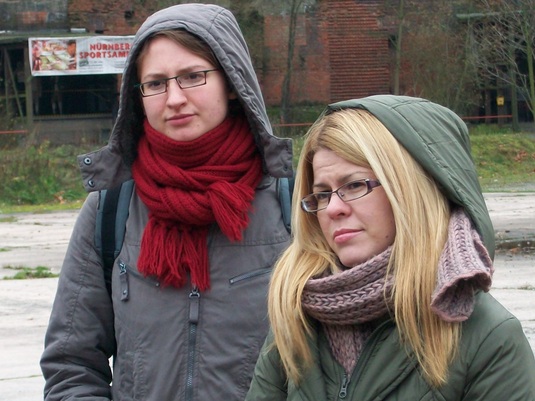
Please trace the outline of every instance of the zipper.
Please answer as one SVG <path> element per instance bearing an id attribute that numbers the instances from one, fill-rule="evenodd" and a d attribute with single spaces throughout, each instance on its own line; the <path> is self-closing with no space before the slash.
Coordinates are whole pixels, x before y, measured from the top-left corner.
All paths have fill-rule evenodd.
<path id="1" fill-rule="evenodd" d="M 350 382 L 350 379 L 349 379 L 347 374 L 344 374 L 341 387 L 338 395 L 339 399 L 345 399 L 347 395 L 347 389 Z"/>
<path id="2" fill-rule="evenodd" d="M 374 330 L 365 344 L 351 375 L 344 373 L 338 395 L 338 399 L 343 400 L 348 396 L 348 386 L 353 382 L 355 387 L 361 376 L 363 368 L 371 358 L 372 352 L 380 338 L 381 333 L 392 324 L 389 320 L 381 324 Z"/>
<path id="3" fill-rule="evenodd" d="M 128 301 L 129 297 L 129 291 L 128 274 L 126 264 L 120 261 L 119 264 L 120 271 L 119 275 L 120 283 L 120 293 L 121 297 L 120 300 L 124 302 Z"/>
<path id="4" fill-rule="evenodd" d="M 125 302 L 129 300 L 129 293 L 130 289 L 129 282 L 129 276 L 139 279 L 144 283 L 150 285 L 154 287 L 158 287 L 161 285 L 158 281 L 145 277 L 135 270 L 130 268 L 128 265 L 121 260 L 118 261 L 119 268 L 120 295 L 120 301 Z"/>
<path id="5" fill-rule="evenodd" d="M 393 325 L 392 321 L 388 320 L 379 325 L 371 334 L 369 339 L 365 343 L 363 349 L 358 359 L 355 367 L 353 371 L 353 375 L 355 375 L 354 380 L 355 385 L 357 384 L 362 374 L 362 367 L 366 365 L 371 357 L 372 353 L 371 351 L 375 348 L 376 345 L 379 340 L 381 334 L 389 327 Z"/>
<path id="6" fill-rule="evenodd" d="M 196 343 L 197 337 L 197 327 L 199 319 L 200 301 L 200 293 L 197 287 L 193 287 L 189 295 L 189 324 L 188 347 L 187 372 L 186 381 L 185 400 L 188 401 L 193 399 L 193 381 Z"/>

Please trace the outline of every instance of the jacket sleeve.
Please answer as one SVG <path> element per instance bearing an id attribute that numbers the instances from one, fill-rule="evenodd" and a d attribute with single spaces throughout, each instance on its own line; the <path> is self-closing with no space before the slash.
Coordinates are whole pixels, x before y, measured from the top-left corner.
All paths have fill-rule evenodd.
<path id="1" fill-rule="evenodd" d="M 287 380 L 278 351 L 274 345 L 271 331 L 266 339 L 257 361 L 249 391 L 246 397 L 245 401 L 282 401 L 287 399 Z"/>
<path id="2" fill-rule="evenodd" d="M 50 319 L 45 338 L 45 348 L 40 362 L 45 382 L 45 401 L 64 400 L 85 400 L 102 401 L 111 399 L 110 385 L 112 378 L 109 359 L 115 351 L 114 320 L 112 304 L 105 285 L 102 266 L 94 242 L 95 222 L 98 198 L 98 193 L 92 193 L 88 197 L 77 218 L 60 274 L 56 296 L 54 301 Z"/>
<path id="3" fill-rule="evenodd" d="M 533 352 L 524 334 L 520 323 L 515 317 L 511 317 L 500 324 L 491 331 L 481 343 L 469 367 L 463 401 L 530 401 L 535 400 L 535 361 Z"/>

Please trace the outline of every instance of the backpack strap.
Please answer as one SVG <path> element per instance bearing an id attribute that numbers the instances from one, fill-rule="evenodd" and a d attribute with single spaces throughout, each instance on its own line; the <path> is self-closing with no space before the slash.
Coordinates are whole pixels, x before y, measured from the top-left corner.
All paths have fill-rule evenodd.
<path id="1" fill-rule="evenodd" d="M 100 198 L 97 213 L 95 232 L 95 243 L 97 250 L 101 256 L 105 281 L 108 292 L 111 297 L 111 279 L 114 262 L 121 250 L 124 239 L 126 227 L 126 221 L 128 217 L 130 200 L 133 192 L 134 180 L 129 180 L 114 188 L 107 190 L 103 190 L 99 192 Z M 291 207 L 293 192 L 294 178 L 285 178 L 278 178 L 277 184 L 277 188 L 284 224 L 288 232 L 291 233 Z"/>
<path id="2" fill-rule="evenodd" d="M 132 195 L 134 184 L 134 180 L 129 180 L 114 188 L 107 190 L 102 190 L 99 194 L 100 198 L 97 213 L 95 232 L 95 242 L 97 250 L 101 256 L 105 281 L 108 292 L 111 297 L 111 279 L 114 262 L 122 247 L 126 228 L 126 221 L 128 217 L 130 200 Z"/>
<path id="3" fill-rule="evenodd" d="M 294 177 L 288 178 L 284 177 L 278 179 L 277 184 L 277 190 L 281 207 L 282 216 L 284 224 L 288 232 L 291 233 L 291 211 L 292 201 L 294 182 Z"/>

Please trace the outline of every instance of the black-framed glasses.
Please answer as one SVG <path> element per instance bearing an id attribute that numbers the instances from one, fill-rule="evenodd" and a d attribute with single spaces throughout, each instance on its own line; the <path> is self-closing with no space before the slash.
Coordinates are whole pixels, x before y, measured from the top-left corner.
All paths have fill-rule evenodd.
<path id="1" fill-rule="evenodd" d="M 370 193 L 375 188 L 381 185 L 380 181 L 369 179 L 361 179 L 346 183 L 333 191 L 318 192 L 308 195 L 301 200 L 301 208 L 306 212 L 313 213 L 325 209 L 328 205 L 333 194 L 336 194 L 342 201 L 347 202 L 355 200 L 363 197 Z"/>
<path id="2" fill-rule="evenodd" d="M 208 72 L 217 71 L 219 69 L 207 69 L 209 70 L 196 71 L 190 72 L 173 77 L 159 79 L 141 83 L 135 85 L 135 87 L 139 88 L 143 97 L 148 97 L 158 95 L 167 92 L 168 82 L 171 80 L 175 80 L 181 89 L 186 89 L 201 86 L 206 84 L 206 76 Z"/>

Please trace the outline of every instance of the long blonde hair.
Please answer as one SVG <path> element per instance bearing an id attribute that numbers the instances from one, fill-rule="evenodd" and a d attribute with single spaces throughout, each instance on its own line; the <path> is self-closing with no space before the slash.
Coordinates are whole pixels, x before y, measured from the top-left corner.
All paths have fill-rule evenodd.
<path id="1" fill-rule="evenodd" d="M 301 299 L 304 286 L 309 279 L 326 271 L 338 272 L 337 257 L 327 244 L 315 215 L 300 210 L 300 200 L 311 192 L 313 180 L 312 160 L 318 149 L 328 149 L 354 164 L 370 168 L 381 183 L 392 206 L 396 227 L 396 235 L 389 264 L 389 272 L 394 275 L 394 289 L 392 294 L 395 319 L 402 342 L 409 353 L 413 353 L 419 363 L 425 377 L 431 385 L 438 387 L 446 381 L 449 365 L 457 349 L 460 332 L 458 324 L 447 323 L 439 319 L 430 309 L 431 296 L 435 287 L 438 261 L 446 240 L 450 211 L 448 200 L 440 191 L 435 182 L 397 141 L 381 122 L 366 110 L 346 109 L 322 116 L 310 129 L 306 136 L 297 170 L 293 201 L 292 220 L 294 239 L 275 266 L 269 292 L 269 315 L 276 345 L 288 377 L 297 383 L 312 360 L 307 338 L 312 332 L 311 322 L 302 310 Z"/>

